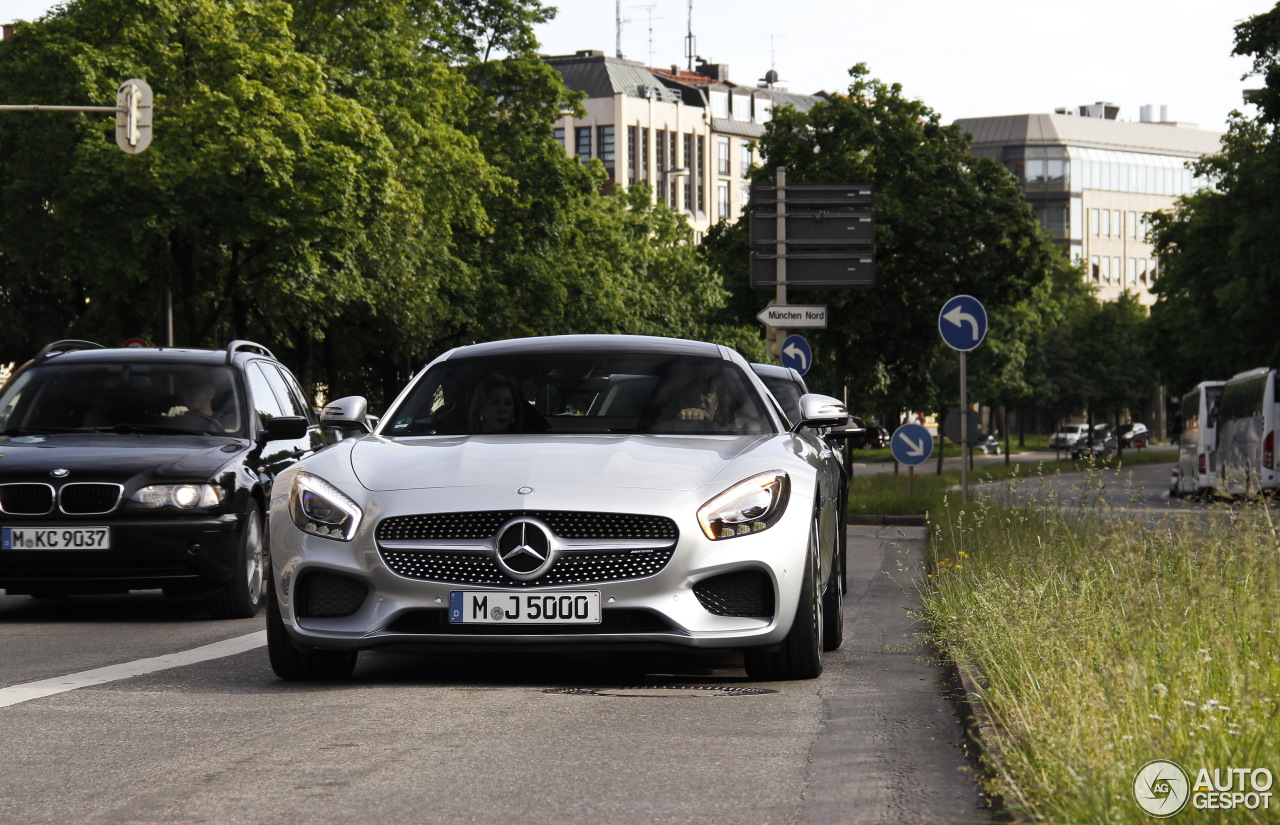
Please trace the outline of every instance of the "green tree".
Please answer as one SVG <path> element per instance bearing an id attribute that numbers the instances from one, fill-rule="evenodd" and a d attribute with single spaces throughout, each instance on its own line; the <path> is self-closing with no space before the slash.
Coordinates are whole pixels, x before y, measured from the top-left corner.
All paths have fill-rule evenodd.
<path id="1" fill-rule="evenodd" d="M 828 304 L 829 328 L 811 334 L 816 355 L 812 383 L 836 395 L 849 386 L 852 406 L 889 411 L 940 407 L 955 392 L 939 387 L 933 376 L 938 359 L 955 357 L 940 341 L 936 318 L 945 300 L 964 292 L 982 300 L 992 321 L 987 340 L 972 356 L 975 400 L 1000 395 L 1005 385 L 1026 382 L 1021 366 L 1029 363 L 1015 334 L 1024 331 L 1031 315 L 1014 311 L 1042 287 L 1066 283 L 1063 273 L 1071 268 L 1040 228 L 1014 177 L 993 161 L 968 155 L 968 138 L 958 127 L 942 125 L 937 114 L 921 102 L 904 97 L 900 86 L 872 79 L 863 64 L 852 68 L 848 93 L 834 96 L 803 113 L 787 107 L 777 110 L 760 143 L 765 160 L 756 179 L 771 183 L 776 167 L 786 166 L 789 182 L 869 182 L 875 186 L 876 284 L 872 289 L 806 293 L 791 289 L 789 302 Z M 710 237 L 725 266 L 733 266 L 734 306 L 760 308 L 770 296 L 746 291 L 745 222 Z"/>
<path id="2" fill-rule="evenodd" d="M 1232 112 L 1220 154 L 1202 159 L 1192 167 L 1215 185 L 1181 199 L 1175 210 L 1153 217 L 1154 244 L 1161 263 L 1160 276 L 1151 289 L 1158 295 L 1151 319 L 1161 346 L 1155 351 L 1160 375 L 1177 394 L 1204 380 L 1225 379 L 1240 371 L 1260 366 L 1280 366 L 1280 338 L 1270 333 L 1280 315 L 1280 240 L 1274 230 L 1280 219 L 1280 203 L 1275 194 L 1280 184 L 1280 143 L 1275 130 L 1280 121 L 1280 10 L 1279 6 L 1236 25 L 1234 54 L 1252 58 L 1252 72 L 1261 76 L 1264 84 L 1250 99 L 1259 107 L 1255 117 Z"/>

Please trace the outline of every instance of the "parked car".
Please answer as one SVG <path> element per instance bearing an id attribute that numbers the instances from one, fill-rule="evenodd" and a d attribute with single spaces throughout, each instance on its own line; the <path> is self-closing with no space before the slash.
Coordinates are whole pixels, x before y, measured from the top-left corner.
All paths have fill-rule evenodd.
<path id="1" fill-rule="evenodd" d="M 83 341 L 59 341 L 47 346 L 15 372 L 0 394 L 0 586 L 10 595 L 60 596 L 160 589 L 171 596 L 205 596 L 211 613 L 217 618 L 246 618 L 258 612 L 265 583 L 264 522 L 270 485 L 276 473 L 321 444 L 315 419 L 294 377 L 264 346 L 235 340 L 224 350 L 109 348 Z"/>
<path id="2" fill-rule="evenodd" d="M 284 471 L 273 485 L 270 525 L 273 586 L 268 600 L 267 629 L 270 664 L 283 679 L 338 679 L 350 676 L 361 650 L 478 651 L 741 649 L 747 673 L 758 680 L 813 678 L 822 673 L 822 655 L 842 643 L 844 560 L 839 539 L 841 467 L 817 431 L 844 424 L 848 415 L 839 400 L 811 393 L 800 397 L 797 419 L 788 429 L 749 364 L 731 349 L 708 343 L 638 336 L 585 335 L 510 340 L 460 347 L 432 361 L 389 406 L 375 434 L 339 442 Z M 490 432 L 489 410 L 501 413 L 502 432 Z"/>
<path id="3" fill-rule="evenodd" d="M 1052 449 L 1065 449 L 1073 447 L 1083 434 L 1087 433 L 1088 424 L 1066 424 L 1049 438 L 1048 446 Z"/>
<path id="4" fill-rule="evenodd" d="M 1144 444 L 1150 442 L 1150 432 L 1148 426 L 1139 422 L 1127 422 L 1117 427 L 1115 433 L 1120 447 L 1131 448 L 1135 439 L 1143 440 Z"/>
<path id="5" fill-rule="evenodd" d="M 1087 434 L 1079 439 L 1070 449 L 1071 459 L 1080 459 L 1091 455 L 1096 459 L 1108 458 L 1115 453 L 1117 448 L 1117 437 L 1104 425 L 1096 425 L 1091 439 Z"/>

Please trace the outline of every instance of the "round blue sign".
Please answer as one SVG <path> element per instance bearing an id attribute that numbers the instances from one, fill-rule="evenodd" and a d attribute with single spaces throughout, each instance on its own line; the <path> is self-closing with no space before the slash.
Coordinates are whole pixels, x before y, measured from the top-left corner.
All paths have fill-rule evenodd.
<path id="1" fill-rule="evenodd" d="M 939 330 L 945 342 L 953 349 L 964 352 L 975 349 L 984 340 L 987 330 L 988 320 L 985 308 L 979 300 L 969 295 L 958 295 L 947 301 L 940 312 L 938 322 Z"/>
<path id="2" fill-rule="evenodd" d="M 792 334 L 785 339 L 780 350 L 781 366 L 794 369 L 802 375 L 806 374 L 812 366 L 813 360 L 811 347 L 803 336 L 796 334 Z"/>
<path id="3" fill-rule="evenodd" d="M 896 429 L 891 438 L 890 443 L 891 452 L 897 462 L 910 466 L 921 464 L 931 456 L 934 440 L 928 429 L 919 423 L 907 423 Z"/>

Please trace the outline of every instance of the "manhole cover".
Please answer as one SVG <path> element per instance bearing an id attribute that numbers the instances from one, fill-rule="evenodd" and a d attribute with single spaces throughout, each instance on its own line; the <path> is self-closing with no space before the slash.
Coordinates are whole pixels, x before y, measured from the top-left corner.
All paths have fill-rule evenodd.
<path id="1" fill-rule="evenodd" d="M 707 698 L 765 695 L 779 693 L 775 690 L 759 688 L 723 686 L 685 685 L 649 685 L 645 686 L 626 686 L 614 688 L 553 688 L 542 691 L 548 694 L 615 697 L 674 698 L 684 697 Z"/>

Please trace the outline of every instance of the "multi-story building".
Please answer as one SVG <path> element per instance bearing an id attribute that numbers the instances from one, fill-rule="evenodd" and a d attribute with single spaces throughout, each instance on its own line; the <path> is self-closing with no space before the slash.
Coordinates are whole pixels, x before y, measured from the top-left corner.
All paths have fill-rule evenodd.
<path id="1" fill-rule="evenodd" d="M 1208 185 L 1187 168 L 1188 161 L 1219 152 L 1222 134 L 1167 120 L 1162 109 L 1160 120 L 1154 120 L 1154 107 L 1142 107 L 1140 122 L 1118 121 L 1118 107 L 1101 103 L 1072 109 L 1057 109 L 1054 114 L 1031 114 L 962 119 L 956 122 L 973 137 L 970 153 L 1000 161 L 1017 176 L 1041 223 L 1073 259 L 1086 261 L 1086 277 L 1097 287 L 1099 299 L 1110 300 L 1127 291 L 1135 294 L 1144 306 L 1155 302 L 1151 288 L 1160 270 L 1147 234 L 1148 214 L 1173 207 L 1175 199 Z"/>
<path id="2" fill-rule="evenodd" d="M 598 158 L 608 171 L 611 182 L 630 186 L 643 181 L 652 188 L 655 199 L 686 213 L 698 238 L 717 221 L 736 221 L 749 201 L 749 170 L 759 159 L 756 144 L 775 106 L 787 104 L 805 111 L 818 101 L 817 97 L 792 94 L 771 84 L 759 87 L 740 86 L 729 81 L 727 65 L 701 64 L 696 71 L 649 69 L 639 62 L 607 56 L 601 51 L 581 51 L 572 56 L 545 57 L 546 62 L 560 72 L 568 89 L 586 93 L 583 119 L 566 113 L 555 128 L 556 136 L 569 154 L 582 159 Z"/>

